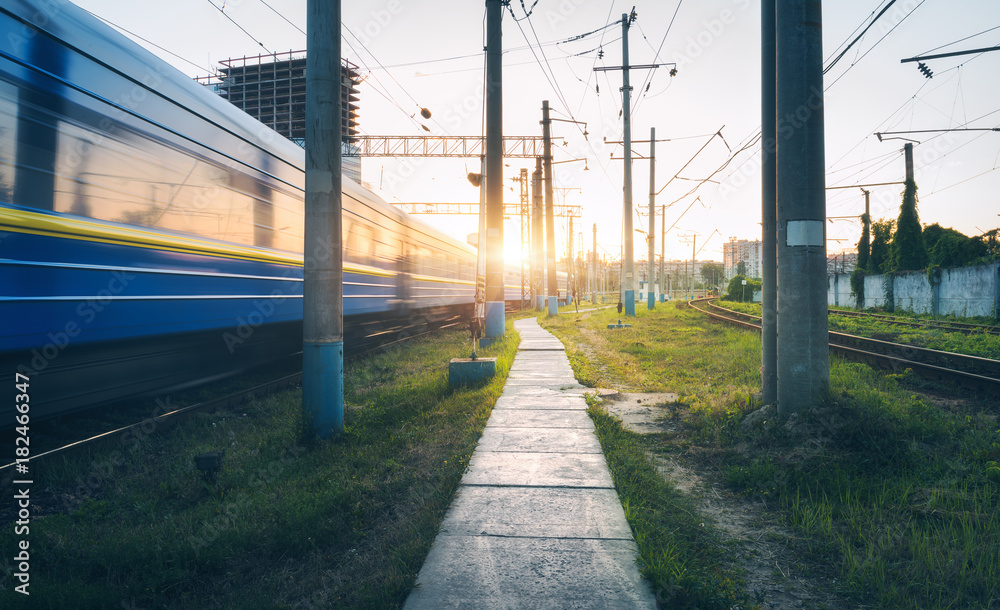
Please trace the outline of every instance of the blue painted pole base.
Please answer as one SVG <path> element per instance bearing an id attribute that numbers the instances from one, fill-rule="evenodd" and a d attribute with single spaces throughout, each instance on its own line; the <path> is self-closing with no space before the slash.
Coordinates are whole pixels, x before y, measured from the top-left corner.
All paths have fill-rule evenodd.
<path id="1" fill-rule="evenodd" d="M 624 307 L 626 316 L 632 317 L 636 317 L 635 300 L 635 290 L 625 290 Z"/>
<path id="2" fill-rule="evenodd" d="M 651 310 L 655 309 L 655 302 L 656 302 L 654 293 L 650 291 L 648 294 L 647 305 L 647 309 Z"/>
<path id="3" fill-rule="evenodd" d="M 665 303 L 666 297 L 666 295 L 662 293 L 660 295 L 660 303 Z"/>
<path id="4" fill-rule="evenodd" d="M 456 358 L 451 360 L 449 364 L 449 386 L 454 387 L 473 385 L 485 382 L 496 375 L 496 358 L 460 359 Z"/>
<path id="5" fill-rule="evenodd" d="M 486 301 L 484 310 L 485 316 L 484 338 L 498 340 L 503 339 L 505 332 L 505 303 L 502 301 Z"/>
<path id="6" fill-rule="evenodd" d="M 542 295 L 537 295 L 535 303 L 535 310 L 541 311 L 545 309 L 545 297 Z"/>
<path id="7" fill-rule="evenodd" d="M 306 422 L 311 422 L 320 439 L 327 440 L 342 433 L 344 429 L 343 370 L 343 342 L 303 342 L 303 388 L 302 392 L 303 410 Z"/>
<path id="8" fill-rule="evenodd" d="M 548 296 L 548 315 L 554 316 L 558 316 L 558 300 L 556 296 Z"/>

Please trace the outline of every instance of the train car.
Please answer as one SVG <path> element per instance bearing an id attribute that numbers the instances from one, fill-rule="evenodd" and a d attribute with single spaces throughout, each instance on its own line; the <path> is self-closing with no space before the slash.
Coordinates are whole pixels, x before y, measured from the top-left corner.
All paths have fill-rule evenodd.
<path id="1" fill-rule="evenodd" d="M 0 368 L 6 376 L 17 370 L 31 378 L 33 417 L 43 417 L 151 392 L 169 392 L 301 351 L 304 151 L 70 3 L 6 0 L 0 8 Z M 347 178 L 343 188 L 345 333 L 391 319 L 471 311 L 475 288 L 475 250 L 408 217 Z M 311 252 L 305 256 L 328 257 L 329 252 Z"/>

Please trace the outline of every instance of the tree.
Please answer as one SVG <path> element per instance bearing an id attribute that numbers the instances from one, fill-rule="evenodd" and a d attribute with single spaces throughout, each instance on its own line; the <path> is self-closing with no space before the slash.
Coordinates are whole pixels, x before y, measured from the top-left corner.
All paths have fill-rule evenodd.
<path id="1" fill-rule="evenodd" d="M 736 264 L 735 272 L 737 276 L 747 276 L 747 266 L 745 261 L 741 260 Z"/>
<path id="2" fill-rule="evenodd" d="M 723 270 L 722 265 L 714 262 L 703 263 L 700 272 L 706 286 L 715 286 L 723 275 Z"/>
<path id="3" fill-rule="evenodd" d="M 892 239 L 890 253 L 892 271 L 901 271 L 918 270 L 926 268 L 928 263 L 927 251 L 923 238 L 922 231 L 917 210 L 917 188 L 914 181 L 908 180 L 905 186 L 899 215 L 896 225 L 896 231 Z"/>
<path id="4" fill-rule="evenodd" d="M 857 269 L 866 270 L 868 265 L 870 252 L 870 232 L 869 227 L 871 220 L 869 214 L 863 214 L 861 218 L 863 225 L 862 235 L 857 245 Z"/>
<path id="5" fill-rule="evenodd" d="M 890 262 L 890 245 L 895 225 L 895 220 L 882 220 L 872 223 L 871 228 L 872 237 L 867 272 L 871 274 L 876 274 L 884 272 L 891 271 Z"/>

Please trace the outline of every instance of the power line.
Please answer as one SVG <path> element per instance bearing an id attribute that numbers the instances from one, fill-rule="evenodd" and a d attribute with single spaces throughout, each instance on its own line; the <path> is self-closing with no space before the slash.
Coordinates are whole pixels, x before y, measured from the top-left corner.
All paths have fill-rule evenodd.
<path id="1" fill-rule="evenodd" d="M 274 8 L 264 0 L 259 1 L 272 11 L 280 17 L 290 25 L 301 33 L 305 36 L 306 32 L 301 29 L 301 28 L 291 21 L 280 12 Z"/>
<path id="2" fill-rule="evenodd" d="M 922 1 L 918 4 L 887 32 L 860 57 L 855 60 L 840 76 L 829 85 L 824 88 L 824 91 L 828 90 L 842 78 L 856 65 L 862 60 L 900 25 L 919 8 L 927 1 L 925 0 L 920 0 Z"/>
<path id="3" fill-rule="evenodd" d="M 654 63 L 659 63 L 659 56 L 662 49 L 675 21 L 683 0 L 678 0 L 677 5 L 658 48 L 656 50 L 654 56 Z M 634 116 L 639 104 L 645 97 L 647 91 L 648 93 L 648 86 L 651 82 L 653 70 L 650 70 L 647 74 L 640 89 L 642 91 L 635 101 L 631 111 Z"/>
<path id="4" fill-rule="evenodd" d="M 190 65 L 195 67 L 200 71 L 207 73 L 212 73 L 212 68 L 208 69 L 169 50 L 109 20 L 86 9 L 83 9 L 88 13 L 94 17 L 123 32 L 152 46 Z"/>
<path id="5" fill-rule="evenodd" d="M 963 38 L 953 42 L 942 45 L 921 53 L 921 55 L 925 55 L 948 46 L 956 44 L 995 30 L 1000 28 L 1000 26 L 995 26 L 993 27 L 978 33 Z"/>
<path id="6" fill-rule="evenodd" d="M 225 12 L 223 8 L 216 6 L 212 0 L 207 0 L 210 5 L 221 13 L 231 22 L 255 42 L 269 54 L 273 53 L 261 42 L 235 21 L 230 15 Z"/>
<path id="7" fill-rule="evenodd" d="M 897 0 L 890 0 L 886 6 L 871 21 L 857 37 L 849 44 L 842 51 L 823 71 L 824 76 L 827 73 L 839 62 L 852 46 L 862 39 L 867 32 L 888 10 L 895 2 Z"/>

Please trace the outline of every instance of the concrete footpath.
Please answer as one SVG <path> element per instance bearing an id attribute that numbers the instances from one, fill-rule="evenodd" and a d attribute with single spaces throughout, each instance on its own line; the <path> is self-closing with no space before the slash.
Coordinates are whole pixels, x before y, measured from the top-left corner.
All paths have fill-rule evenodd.
<path id="1" fill-rule="evenodd" d="M 561 342 L 539 326 L 534 318 L 514 322 L 522 339 L 509 376 L 464 477 L 405 606 L 406 610 L 453 608 L 657 608 L 648 583 L 641 578 L 636 561 L 637 551 L 582 397 L 585 389 L 576 382 Z"/>

